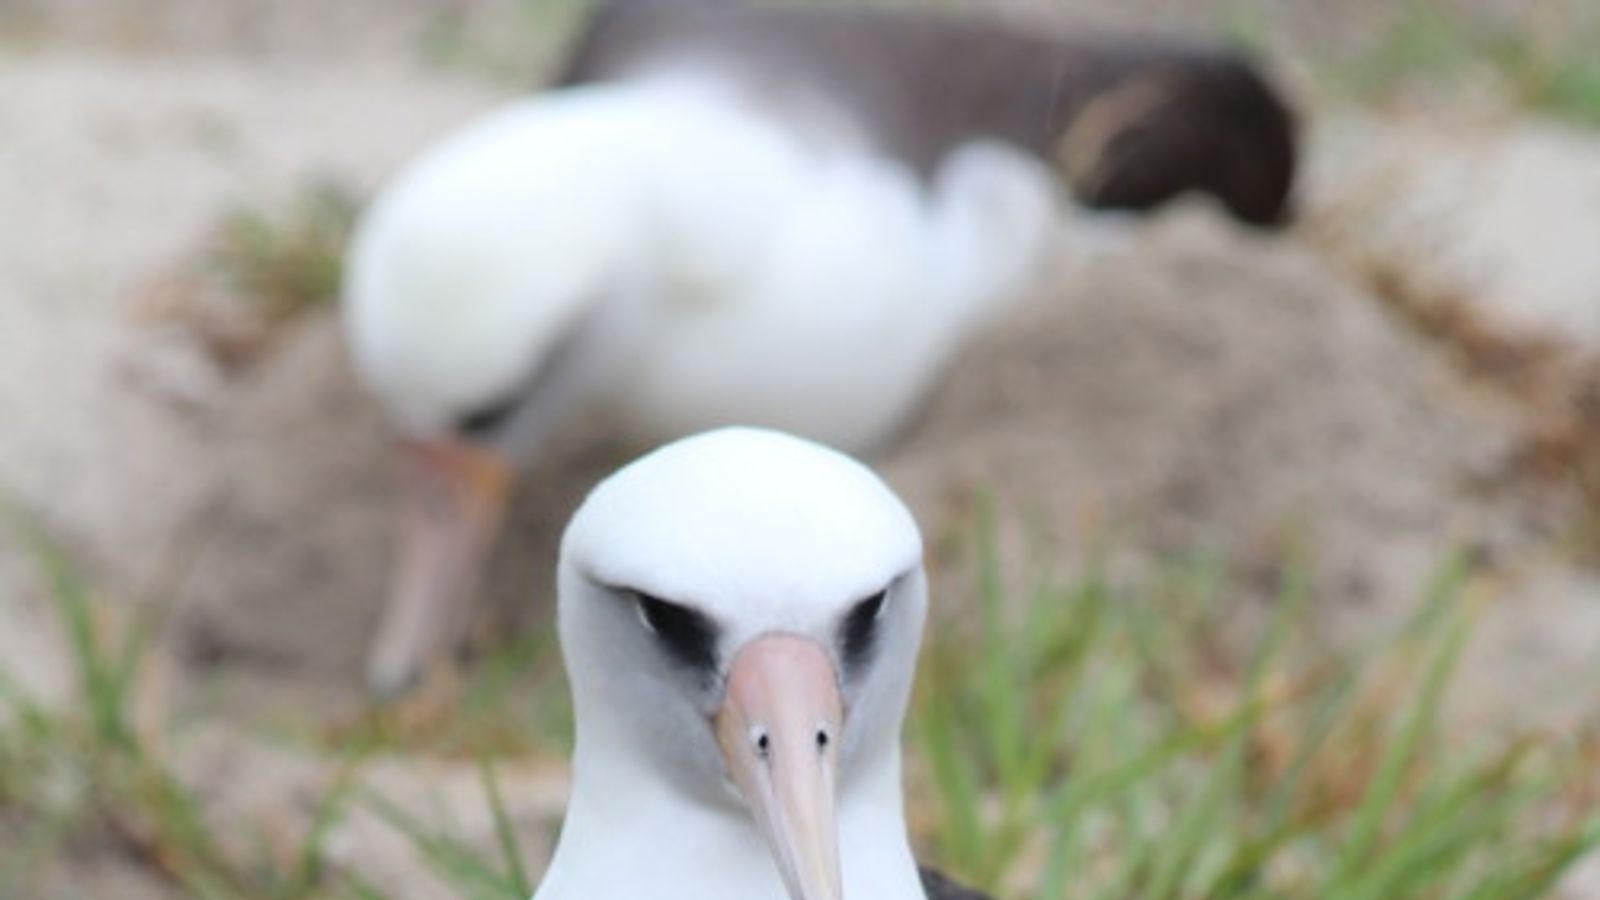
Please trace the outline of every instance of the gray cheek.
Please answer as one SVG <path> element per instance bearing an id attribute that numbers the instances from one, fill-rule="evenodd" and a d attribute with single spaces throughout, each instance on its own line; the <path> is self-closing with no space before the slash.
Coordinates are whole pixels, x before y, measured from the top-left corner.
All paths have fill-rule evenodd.
<path id="1" fill-rule="evenodd" d="M 721 705 L 724 681 L 720 671 L 708 680 L 695 671 L 673 664 L 655 643 L 652 635 L 628 612 L 620 624 L 632 632 L 615 643 L 629 657 L 627 671 L 613 683 L 614 690 L 628 694 L 628 708 L 635 711 L 629 729 L 638 745 L 647 749 L 666 780 L 702 800 L 717 805 L 737 799 L 737 794 L 725 798 L 727 776 L 714 735 L 712 720 Z"/>
<path id="2" fill-rule="evenodd" d="M 700 716 L 674 718 L 673 723 L 654 736 L 652 743 L 659 769 L 665 780 L 676 785 L 702 805 L 732 809 L 741 805 L 742 801 L 727 772 L 709 720 Z"/>

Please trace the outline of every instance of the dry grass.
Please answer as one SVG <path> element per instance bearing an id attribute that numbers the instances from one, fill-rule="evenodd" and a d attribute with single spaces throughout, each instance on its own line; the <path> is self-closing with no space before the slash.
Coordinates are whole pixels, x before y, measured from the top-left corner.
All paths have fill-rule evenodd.
<path id="1" fill-rule="evenodd" d="M 240 206 L 224 214 L 193 255 L 160 278 L 142 297 L 141 310 L 147 320 L 174 324 L 188 331 L 213 360 L 227 372 L 246 367 L 268 349 L 277 335 L 307 314 L 332 308 L 338 300 L 346 247 L 363 201 L 351 190 L 336 180 L 315 178 L 305 182 L 280 210 Z"/>

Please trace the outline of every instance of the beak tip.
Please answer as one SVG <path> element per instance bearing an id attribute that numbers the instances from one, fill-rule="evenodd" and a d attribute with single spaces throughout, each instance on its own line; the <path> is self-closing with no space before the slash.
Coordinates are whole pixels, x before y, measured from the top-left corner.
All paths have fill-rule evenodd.
<path id="1" fill-rule="evenodd" d="M 468 618 L 467 611 L 503 513 L 510 476 L 504 464 L 490 452 L 461 444 L 409 445 L 408 519 L 396 573 L 367 659 L 366 682 L 370 695 L 380 702 L 397 701 L 417 691 L 443 657 L 457 650 Z"/>
<path id="2" fill-rule="evenodd" d="M 383 652 L 379 652 L 374 654 L 367 668 L 366 683 L 370 696 L 379 703 L 390 703 L 398 701 L 413 693 L 422 682 L 422 669 L 409 660 L 398 660 Z"/>
<path id="3" fill-rule="evenodd" d="M 810 639 L 785 634 L 757 638 L 739 651 L 730 667 L 723 708 L 716 720 L 724 760 L 774 858 L 792 900 L 837 900 L 841 897 L 839 852 L 834 804 L 834 755 L 823 751 L 816 738 L 819 719 L 836 727 L 842 713 L 834 665 L 824 649 Z"/>

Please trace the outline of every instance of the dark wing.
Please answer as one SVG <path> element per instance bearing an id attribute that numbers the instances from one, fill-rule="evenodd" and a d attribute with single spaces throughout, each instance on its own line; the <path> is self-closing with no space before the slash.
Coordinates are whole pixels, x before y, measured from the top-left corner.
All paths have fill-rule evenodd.
<path id="1" fill-rule="evenodd" d="M 557 85 L 616 79 L 683 62 L 726 70 L 764 105 L 821 99 L 846 113 L 882 149 L 930 175 L 952 149 L 975 137 L 1000 138 L 1048 160 L 1086 206 L 1145 210 L 1187 191 L 1209 192 L 1241 220 L 1265 226 L 1286 220 L 1295 167 L 1296 131 L 1293 113 L 1251 61 L 1231 51 L 1184 42 L 1028 31 L 980 17 L 842 7 L 750 6 L 728 0 L 612 0 L 601 5 L 558 76 Z"/>
<path id="2" fill-rule="evenodd" d="M 927 868 L 920 868 L 920 872 L 923 884 L 928 900 L 993 900 L 988 896 L 956 884 L 937 872 Z"/>

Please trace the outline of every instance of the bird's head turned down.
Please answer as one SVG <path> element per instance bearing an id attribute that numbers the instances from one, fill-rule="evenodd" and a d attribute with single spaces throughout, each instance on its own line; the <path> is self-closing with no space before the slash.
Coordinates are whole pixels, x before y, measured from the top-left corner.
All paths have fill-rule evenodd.
<path id="1" fill-rule="evenodd" d="M 403 549 L 368 664 L 368 683 L 379 696 L 393 697 L 420 683 L 426 670 L 446 660 L 466 629 L 466 610 L 503 510 L 512 470 L 532 455 L 587 388 L 597 359 L 603 298 L 627 272 L 620 258 L 626 243 L 618 229 L 627 209 L 598 178 L 585 181 L 587 144 L 563 126 L 585 104 L 548 98 L 514 104 L 433 147 L 395 177 L 363 216 L 348 254 L 342 312 L 355 373 L 385 409 L 401 445 L 409 512 Z"/>
<path id="2" fill-rule="evenodd" d="M 831 449 L 775 432 L 733 427 L 674 442 L 626 467 L 596 488 L 572 519 L 563 539 L 559 572 L 559 629 L 573 693 L 578 732 L 577 766 L 604 766 L 609 778 L 627 770 L 667 783 L 701 807 L 754 817 L 796 898 L 837 897 L 825 885 L 838 880 L 837 849 L 829 850 L 833 805 L 847 806 L 855 783 L 890 778 L 897 798 L 899 737 L 927 606 L 919 530 L 901 501 L 866 467 Z"/>
<path id="3" fill-rule="evenodd" d="M 589 110 L 581 96 L 522 101 L 484 118 L 431 148 L 393 178 L 360 221 L 349 251 L 342 312 L 357 376 L 384 406 L 392 423 L 407 439 L 460 440 L 490 445 L 507 456 L 525 456 L 528 426 L 518 421 L 563 398 L 540 396 L 564 381 L 562 369 L 582 363 L 570 351 L 606 292 L 624 277 L 627 204 L 608 194 L 611 187 L 583 175 L 595 169 L 592 132 L 563 126 Z"/>

